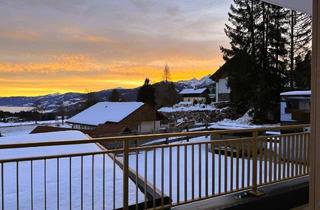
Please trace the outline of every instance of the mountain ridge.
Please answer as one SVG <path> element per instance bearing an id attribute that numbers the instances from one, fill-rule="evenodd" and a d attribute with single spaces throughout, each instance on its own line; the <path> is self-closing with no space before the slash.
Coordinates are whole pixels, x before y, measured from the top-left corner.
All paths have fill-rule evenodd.
<path id="1" fill-rule="evenodd" d="M 4 97 L 0 97 L 0 106 L 20 106 L 24 107 L 29 106 L 34 106 L 35 103 L 38 103 L 40 107 L 48 112 L 55 111 L 62 102 L 66 108 L 71 107 L 76 105 L 84 101 L 85 95 L 88 93 L 69 92 L 67 93 L 55 93 L 39 96 L 20 96 Z M 137 94 L 140 87 L 128 89 L 124 88 L 119 88 L 107 89 L 93 92 L 95 95 L 98 101 L 104 101 L 110 96 L 113 89 L 117 89 L 123 98 L 127 101 L 136 101 Z M 209 77 L 211 76 L 209 75 L 198 80 L 194 78 L 190 80 L 183 80 L 174 82 L 178 91 L 180 91 L 185 88 L 202 88 L 214 83 Z"/>

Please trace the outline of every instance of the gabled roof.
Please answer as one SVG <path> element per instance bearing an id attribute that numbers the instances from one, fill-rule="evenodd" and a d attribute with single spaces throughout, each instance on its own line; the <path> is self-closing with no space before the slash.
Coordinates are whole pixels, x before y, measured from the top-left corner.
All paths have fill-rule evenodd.
<path id="1" fill-rule="evenodd" d="M 180 93 L 181 95 L 196 94 L 203 94 L 206 90 L 207 92 L 207 88 L 202 88 L 200 89 L 183 89 Z"/>
<path id="2" fill-rule="evenodd" d="M 104 124 L 108 122 L 112 122 L 117 123 L 121 121 L 127 117 L 132 113 L 144 105 L 144 103 L 140 102 L 100 102 L 79 113 L 68 120 L 67 122 L 70 123 L 97 126 L 101 124 Z"/>
<path id="3" fill-rule="evenodd" d="M 233 60 L 235 59 L 230 59 L 230 60 L 224 63 L 223 66 L 222 66 L 214 73 L 210 76 L 210 80 L 211 79 L 216 82 L 220 81 L 218 80 L 224 78 L 226 78 L 227 77 L 229 73 L 229 69 L 234 61 Z"/>

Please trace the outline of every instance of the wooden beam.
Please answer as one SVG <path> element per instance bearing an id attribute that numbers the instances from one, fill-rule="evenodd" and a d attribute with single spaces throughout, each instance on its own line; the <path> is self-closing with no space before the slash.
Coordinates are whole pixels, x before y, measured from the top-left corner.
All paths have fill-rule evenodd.
<path id="1" fill-rule="evenodd" d="M 310 210 L 320 209 L 320 68 L 320 32 L 319 34 L 320 26 L 320 18 L 319 14 L 320 4 L 320 0 L 313 0 L 313 27 L 312 66 L 311 78 L 312 88 L 312 95 L 311 104 L 312 102 L 311 111 L 311 135 L 310 160 L 310 165 L 311 169 L 310 176 L 310 185 L 309 202 L 309 206 Z"/>

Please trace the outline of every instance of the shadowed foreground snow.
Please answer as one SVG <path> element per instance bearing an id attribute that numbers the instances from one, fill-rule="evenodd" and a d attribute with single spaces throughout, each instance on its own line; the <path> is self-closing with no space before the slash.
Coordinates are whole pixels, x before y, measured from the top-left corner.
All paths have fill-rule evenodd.
<path id="1" fill-rule="evenodd" d="M 170 196 L 170 176 L 172 180 L 172 187 L 171 191 L 172 197 L 174 203 L 186 201 L 185 198 L 185 192 L 187 192 L 187 200 L 191 200 L 192 196 L 192 146 L 188 145 L 186 149 L 182 145 L 179 150 L 176 146 L 172 148 L 172 171 L 170 174 L 170 152 L 169 148 L 164 148 L 163 152 L 164 158 L 164 169 L 162 173 L 162 149 L 156 149 L 155 156 L 153 150 L 147 152 L 147 181 L 152 184 L 155 183 L 156 186 L 161 192 L 162 188 L 162 181 L 161 174 L 164 173 L 164 180 L 163 184 L 164 188 L 164 194 Z M 197 198 L 206 196 L 206 185 L 208 188 L 208 195 L 212 195 L 226 192 L 225 189 L 225 182 L 227 191 L 234 190 L 236 189 L 236 158 L 233 158 L 233 184 L 231 187 L 231 158 L 221 155 L 221 161 L 219 161 L 219 155 L 215 154 L 212 156 L 211 152 L 208 153 L 208 161 L 206 161 L 206 149 L 204 143 L 199 150 L 199 145 L 194 145 L 194 197 Z M 249 187 L 252 183 L 251 179 L 252 175 L 252 160 L 244 159 L 244 165 L 241 160 L 243 159 L 239 158 L 239 186 L 238 184 L 239 189 Z M 269 168 L 280 170 L 284 167 L 281 165 L 274 165 L 273 163 L 262 161 L 258 161 L 258 171 L 260 171 L 260 162 L 261 162 L 261 171 L 263 175 L 266 167 L 268 174 L 266 177 L 267 182 L 274 180 L 274 176 L 269 180 Z M 145 175 L 145 152 L 143 151 L 138 154 L 138 172 L 143 178 Z M 134 153 L 129 156 L 129 164 L 132 169 L 136 171 L 136 161 L 137 155 Z M 190 142 L 199 142 L 208 141 L 208 138 L 202 137 L 195 138 Z M 155 170 L 156 180 L 153 179 L 154 171 L 154 156 L 155 158 Z M 208 180 L 206 183 L 206 167 L 208 171 Z M 185 162 L 185 152 L 187 152 L 186 165 Z M 186 187 L 185 184 L 185 171 L 187 176 L 186 179 Z M 199 151 L 201 151 L 201 157 L 199 157 Z M 260 179 L 258 172 L 258 184 Z M 180 180 L 178 187 L 178 175 Z M 180 159 L 178 163 L 178 152 Z M 248 173 L 248 168 L 250 168 L 250 172 Z M 224 167 L 226 163 L 228 167 Z M 226 182 L 225 181 L 225 176 L 227 177 Z M 264 180 L 264 175 L 261 179 Z M 250 179 L 248 180 L 248 175 Z"/>
<path id="2" fill-rule="evenodd" d="M 0 197 L 2 196 L 1 192 L 4 191 L 4 209 L 8 209 L 12 210 L 17 209 L 17 192 L 19 192 L 19 209 L 24 210 L 28 210 L 32 207 L 37 210 L 46 209 L 57 209 L 58 204 L 61 210 L 66 209 L 70 209 L 70 200 L 71 202 L 71 209 L 81 209 L 81 200 L 83 199 L 83 209 L 90 209 L 93 207 L 96 209 L 102 209 L 104 201 L 107 209 L 113 209 L 113 196 L 115 196 L 115 208 L 122 207 L 122 200 L 123 196 L 122 185 L 123 181 L 122 170 L 116 165 L 108 155 L 105 155 L 105 160 L 103 160 L 103 155 L 95 155 L 94 159 L 90 156 L 83 157 L 83 170 L 81 168 L 81 157 L 66 158 L 60 158 L 58 163 L 57 159 L 47 159 L 45 172 L 45 160 L 34 160 L 31 168 L 31 161 L 27 161 L 19 162 L 18 167 L 16 162 L 3 164 L 3 177 L 0 175 L 0 180 L 3 179 L 4 187 L 1 183 Z M 14 149 L 6 149 L 0 150 L 0 159 L 33 156 L 66 154 L 82 152 L 96 152 L 101 150 L 96 144 L 84 144 L 82 145 L 74 145 L 32 148 Z M 44 137 L 48 140 L 53 140 L 63 134 L 65 140 L 78 139 L 84 139 L 89 137 L 77 131 L 68 131 L 66 132 L 56 132 L 48 134 L 30 134 L 12 138 L 12 143 L 17 142 L 43 139 Z M 135 184 L 129 180 L 129 204 L 135 204 L 136 190 Z M 138 202 L 143 201 L 143 194 L 138 190 Z M 115 170 L 115 193 L 113 190 L 114 186 L 113 177 L 113 170 Z M 8 138 L 3 138 L 3 144 L 7 143 Z M 103 197 L 103 188 L 106 194 Z M 81 180 L 83 180 L 83 184 L 81 186 Z M 2 202 L 0 198 L 0 207 Z M 81 192 L 83 189 L 83 197 Z"/>

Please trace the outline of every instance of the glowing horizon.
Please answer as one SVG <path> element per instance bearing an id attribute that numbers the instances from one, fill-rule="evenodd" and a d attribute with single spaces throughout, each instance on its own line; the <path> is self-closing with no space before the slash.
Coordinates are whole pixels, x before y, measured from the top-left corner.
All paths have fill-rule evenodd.
<path id="1" fill-rule="evenodd" d="M 196 2 L 187 0 L 176 2 L 166 0 L 162 1 L 116 0 L 105 1 L 101 0 L 86 0 L 54 1 L 50 0 L 22 2 L 18 0 L 6 0 L 1 3 L 0 12 L 0 26 L 4 29 L 0 36 L 0 97 L 15 96 L 35 96 L 56 93 L 96 91 L 120 87 L 125 88 L 134 88 L 142 85 L 145 78 L 149 78 L 153 84 L 162 80 L 164 67 L 167 63 L 170 68 L 172 81 L 187 80 L 194 78 L 198 79 L 214 72 L 224 63 L 219 48 L 222 44 L 227 46 L 228 42 L 223 30 L 231 0 L 200 0 Z"/>

